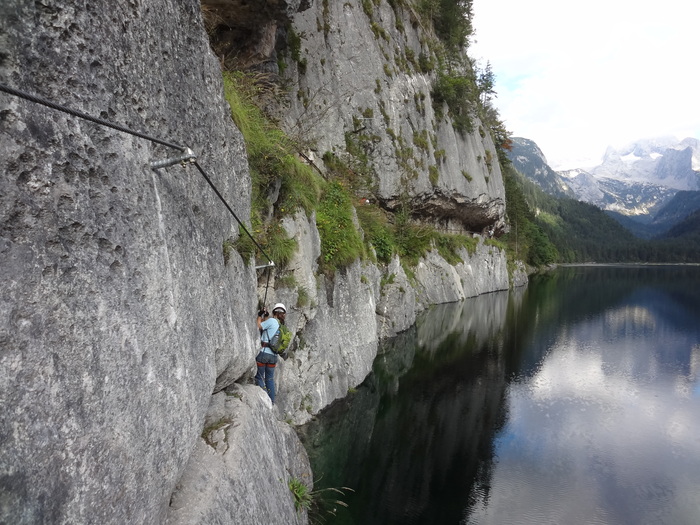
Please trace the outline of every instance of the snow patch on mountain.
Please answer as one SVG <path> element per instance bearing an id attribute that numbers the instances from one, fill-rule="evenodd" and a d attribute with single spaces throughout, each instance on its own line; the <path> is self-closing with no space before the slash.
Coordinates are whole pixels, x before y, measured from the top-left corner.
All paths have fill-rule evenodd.
<path id="1" fill-rule="evenodd" d="M 679 190 L 700 191 L 700 141 L 691 137 L 680 141 L 673 137 L 661 137 L 635 141 L 621 148 L 608 147 L 600 165 L 587 169 L 578 168 L 555 172 L 547 165 L 545 155 L 532 140 L 521 138 L 513 138 L 514 147 L 509 155 L 515 168 L 550 194 L 558 196 L 570 196 L 609 211 L 632 217 L 651 216 L 672 199 Z"/>
<path id="2" fill-rule="evenodd" d="M 633 152 L 628 154 L 621 157 L 621 160 L 626 163 L 633 163 L 637 161 L 642 159 L 643 158 L 636 155 Z"/>
<path id="3" fill-rule="evenodd" d="M 644 182 L 678 190 L 700 190 L 700 141 L 691 137 L 680 141 L 673 137 L 662 137 L 660 138 L 638 140 L 618 149 L 609 146 L 600 165 L 591 169 L 590 173 L 597 178 L 606 178 L 634 182 Z"/>
<path id="4" fill-rule="evenodd" d="M 640 237 L 649 238 L 666 230 L 696 210 L 700 203 L 700 140 L 686 137 L 682 142 L 668 136 L 659 139 L 641 140 L 619 149 L 609 147 L 600 165 L 590 168 L 578 168 L 554 172 L 547 164 L 543 153 L 532 140 L 521 138 L 513 138 L 513 150 L 508 154 L 515 168 L 550 195 L 572 197 L 605 210 Z"/>

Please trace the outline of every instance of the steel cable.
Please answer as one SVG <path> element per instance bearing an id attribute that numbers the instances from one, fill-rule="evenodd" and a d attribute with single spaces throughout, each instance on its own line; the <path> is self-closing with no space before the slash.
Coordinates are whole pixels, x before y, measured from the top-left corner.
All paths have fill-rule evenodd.
<path id="1" fill-rule="evenodd" d="M 0 91 L 13 95 L 77 117 L 126 133 L 166 146 L 177 149 L 184 152 L 187 148 L 186 147 L 159 139 L 140 132 L 135 131 L 125 127 L 97 117 L 56 104 L 44 98 L 29 94 L 23 91 L 0 84 Z"/>
<path id="2" fill-rule="evenodd" d="M 55 103 L 48 100 L 5 85 L 0 82 L 0 91 L 71 115 L 94 123 L 100 125 L 104 126 L 169 147 L 185 152 L 189 150 L 187 147 L 176 144 L 139 132 L 130 129 L 115 123 L 77 111 Z M 218 190 L 204 170 L 195 160 L 193 163 L 205 180 L 253 243 L 270 264 L 264 267 L 268 268 L 275 265 L 272 260 L 261 247 Z M 268 287 L 269 285 L 269 271 L 268 273 Z"/>

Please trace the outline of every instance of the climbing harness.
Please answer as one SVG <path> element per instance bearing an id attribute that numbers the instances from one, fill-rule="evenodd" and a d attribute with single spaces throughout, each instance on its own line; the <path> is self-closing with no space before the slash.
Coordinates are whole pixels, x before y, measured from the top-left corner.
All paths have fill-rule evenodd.
<path id="1" fill-rule="evenodd" d="M 180 150 L 182 154 L 176 157 L 157 161 L 152 161 L 148 164 L 155 170 L 181 163 L 183 166 L 189 163 L 194 165 L 211 188 L 264 257 L 268 260 L 267 264 L 256 266 L 256 270 L 273 268 L 275 264 L 258 243 L 221 194 L 205 171 L 199 164 L 196 156 L 190 148 L 169 142 L 140 132 L 135 131 L 115 123 L 77 111 L 55 103 L 48 100 L 5 85 L 0 82 L 0 91 L 68 114 L 110 128 L 162 145 L 175 149 Z M 269 284 L 269 269 L 265 294 L 265 301 L 267 296 L 267 288 Z"/>

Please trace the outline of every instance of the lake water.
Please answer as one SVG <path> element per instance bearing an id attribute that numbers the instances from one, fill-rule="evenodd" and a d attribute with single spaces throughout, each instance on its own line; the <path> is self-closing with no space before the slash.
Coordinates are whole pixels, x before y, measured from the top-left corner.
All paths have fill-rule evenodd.
<path id="1" fill-rule="evenodd" d="M 550 274 L 534 277 L 526 289 L 481 296 L 458 304 L 442 305 L 422 314 L 416 325 L 383 348 L 368 379 L 345 399 L 335 403 L 300 431 L 312 459 L 317 489 L 351 487 L 344 496 L 329 490 L 319 492 L 320 514 L 328 525 L 417 524 L 645 524 L 694 525 L 700 523 L 700 267 L 668 267 L 592 266 L 560 268 Z M 333 502 L 337 498 L 349 505 L 347 509 Z"/>

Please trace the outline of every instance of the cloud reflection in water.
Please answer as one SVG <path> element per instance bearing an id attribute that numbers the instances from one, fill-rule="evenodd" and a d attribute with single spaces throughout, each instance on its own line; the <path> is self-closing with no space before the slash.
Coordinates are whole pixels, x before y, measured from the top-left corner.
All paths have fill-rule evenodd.
<path id="1" fill-rule="evenodd" d="M 492 524 L 579 523 L 632 524 L 655 523 L 676 524 L 697 523 L 700 516 L 700 400 L 698 381 L 700 358 L 697 327 L 687 331 L 674 328 L 645 295 L 631 303 L 607 309 L 599 315 L 563 324 L 535 372 L 511 383 L 508 394 L 508 420 L 494 446 L 496 458 L 488 492 L 482 492 L 471 512 L 467 523 Z"/>

